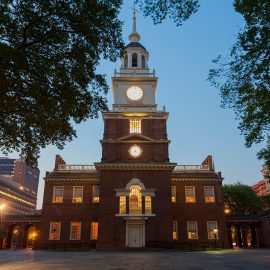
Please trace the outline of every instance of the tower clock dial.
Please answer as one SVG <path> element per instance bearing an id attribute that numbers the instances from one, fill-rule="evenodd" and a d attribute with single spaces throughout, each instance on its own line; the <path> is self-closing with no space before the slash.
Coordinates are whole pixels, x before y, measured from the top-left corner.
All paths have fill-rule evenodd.
<path id="1" fill-rule="evenodd" d="M 139 101 L 143 96 L 143 91 L 140 87 L 136 86 L 132 86 L 128 88 L 126 94 L 128 98 L 132 101 Z"/>
<path id="2" fill-rule="evenodd" d="M 143 151 L 141 147 L 137 145 L 134 145 L 129 148 L 129 153 L 133 158 L 137 158 L 141 155 Z"/>

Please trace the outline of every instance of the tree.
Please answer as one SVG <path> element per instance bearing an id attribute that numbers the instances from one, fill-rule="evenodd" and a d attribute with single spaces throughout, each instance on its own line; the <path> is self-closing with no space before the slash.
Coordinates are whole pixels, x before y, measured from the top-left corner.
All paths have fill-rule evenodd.
<path id="1" fill-rule="evenodd" d="M 109 89 L 104 75 L 96 73 L 96 69 L 102 58 L 114 61 L 120 56 L 123 45 L 121 33 L 122 22 L 117 18 L 123 1 L 119 0 L 109 1 L 80 0 L 76 1 L 66 0 L 41 0 L 37 1 L 9 0 L 1 0 L 0 5 L 0 146 L 0 151 L 7 153 L 15 150 L 21 153 L 21 157 L 25 158 L 30 165 L 37 165 L 40 149 L 50 144 L 56 145 L 60 149 L 64 147 L 66 141 L 70 141 L 77 135 L 72 123 L 79 123 L 89 118 L 97 117 L 99 111 L 107 110 L 105 95 Z M 196 0 L 143 1 L 137 0 L 146 16 L 151 16 L 157 24 L 167 17 L 172 18 L 179 25 L 198 9 L 198 4 Z"/>
<path id="2" fill-rule="evenodd" d="M 260 197 L 248 186 L 240 183 L 235 184 L 224 185 L 223 187 L 224 195 L 224 201 L 225 205 L 229 208 L 232 214 L 253 214 L 258 213 L 263 210 L 264 205 Z"/>
<path id="3" fill-rule="evenodd" d="M 234 3 L 235 10 L 243 16 L 245 21 L 245 27 L 238 35 L 235 45 L 232 47 L 229 60 L 223 60 L 220 56 L 212 62 L 216 63 L 216 68 L 210 70 L 209 77 L 210 82 L 220 90 L 223 107 L 229 107 L 234 109 L 237 118 L 240 122 L 239 127 L 245 138 L 245 145 L 250 148 L 252 144 L 264 142 L 266 146 L 257 154 L 259 159 L 263 159 L 266 165 L 270 166 L 270 69 L 270 9 L 269 0 L 251 1 L 253 0 L 235 0 Z"/>

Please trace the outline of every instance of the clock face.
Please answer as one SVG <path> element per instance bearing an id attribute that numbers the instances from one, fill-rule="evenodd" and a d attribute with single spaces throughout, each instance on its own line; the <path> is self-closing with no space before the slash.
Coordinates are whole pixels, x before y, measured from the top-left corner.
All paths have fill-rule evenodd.
<path id="1" fill-rule="evenodd" d="M 141 99 L 143 96 L 143 91 L 140 87 L 136 86 L 130 86 L 132 87 L 128 88 L 126 94 L 129 99 L 133 101 L 137 101 Z"/>
<path id="2" fill-rule="evenodd" d="M 136 145 L 134 145 L 130 147 L 129 150 L 129 154 L 134 158 L 135 158 L 139 157 L 142 153 L 143 152 L 140 146 Z"/>

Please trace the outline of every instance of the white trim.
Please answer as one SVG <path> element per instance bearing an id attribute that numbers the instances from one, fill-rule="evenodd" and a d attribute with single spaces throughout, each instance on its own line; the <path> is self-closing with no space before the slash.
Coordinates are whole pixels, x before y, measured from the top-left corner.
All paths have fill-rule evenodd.
<path id="1" fill-rule="evenodd" d="M 52 203 L 57 203 L 55 204 L 62 203 L 63 203 L 64 197 L 63 199 L 64 195 L 64 186 L 53 186 L 53 190 Z M 56 202 L 54 201 L 55 197 L 55 188 L 57 188 L 60 187 L 62 188 L 62 201 L 60 202 Z"/>
<path id="2" fill-rule="evenodd" d="M 214 186 L 204 186 L 204 202 L 207 203 L 215 203 L 216 202 L 215 191 Z M 212 190 L 212 192 L 214 200 L 213 202 L 206 202 L 206 194 L 205 189 L 207 188 L 211 188 Z"/>
<path id="3" fill-rule="evenodd" d="M 70 240 L 74 240 L 75 241 L 76 240 L 78 240 L 76 241 L 81 240 L 81 221 L 74 221 L 70 222 L 70 239 Z M 72 236 L 72 228 L 71 230 L 72 226 L 72 223 L 78 223 L 79 225 L 79 235 L 78 239 L 73 239 L 71 238 Z"/>
<path id="4" fill-rule="evenodd" d="M 59 221 L 51 221 L 50 224 L 49 236 L 49 240 L 60 240 L 61 236 L 61 222 Z M 51 238 L 52 226 L 53 223 L 59 223 L 59 237 L 54 239 L 55 238 Z"/>
<path id="5" fill-rule="evenodd" d="M 215 239 L 219 239 L 219 233 L 217 221 L 207 221 L 207 233 L 208 239 L 212 239 L 211 240 Z M 215 222 L 216 226 L 215 227 L 217 230 L 217 237 L 215 238 L 209 238 L 209 223 L 211 222 Z"/>
<path id="6" fill-rule="evenodd" d="M 72 202 L 73 203 L 77 204 L 78 203 L 83 203 L 83 192 L 84 186 L 73 186 Z M 74 202 L 74 197 L 75 199 L 74 195 L 75 191 L 74 193 L 76 187 L 77 189 L 78 187 L 82 188 L 82 192 L 81 196 L 82 200 L 81 202 Z"/>
<path id="7" fill-rule="evenodd" d="M 185 186 L 185 203 L 196 203 L 196 190 L 195 186 Z M 194 192 L 194 196 L 193 194 L 194 198 L 194 202 L 187 202 L 186 198 L 187 196 L 187 188 L 193 188 Z"/>
<path id="8" fill-rule="evenodd" d="M 145 190 L 145 187 L 143 183 L 137 178 L 133 178 L 132 180 L 128 182 L 125 189 L 128 190 L 130 190 L 131 186 L 134 185 L 139 185 L 141 189 L 141 190 Z"/>
<path id="9" fill-rule="evenodd" d="M 199 239 L 198 228 L 197 221 L 187 221 L 187 238 L 190 240 L 194 240 Z M 188 223 L 191 222 L 195 222 L 196 226 L 196 230 L 197 236 L 196 238 L 189 238 L 188 234 L 189 232 L 189 228 Z"/>

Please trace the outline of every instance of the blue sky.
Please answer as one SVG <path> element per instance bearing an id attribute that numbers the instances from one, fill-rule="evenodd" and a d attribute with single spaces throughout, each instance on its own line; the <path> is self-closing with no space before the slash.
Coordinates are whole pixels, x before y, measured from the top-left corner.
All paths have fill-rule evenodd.
<path id="1" fill-rule="evenodd" d="M 247 149 L 244 145 L 244 139 L 240 134 L 233 110 L 220 108 L 221 101 L 218 90 L 212 87 L 207 80 L 209 69 L 212 65 L 211 61 L 220 54 L 224 56 L 228 55 L 231 47 L 234 43 L 238 32 L 244 25 L 242 17 L 233 10 L 232 0 L 200 0 L 201 7 L 197 13 L 181 26 L 177 27 L 174 23 L 168 20 L 158 25 L 154 25 L 150 18 L 144 18 L 140 12 L 137 17 L 137 30 L 141 36 L 141 42 L 149 52 L 150 56 L 149 64 L 150 68 L 154 68 L 159 79 L 156 97 L 160 110 L 164 104 L 170 114 L 168 122 L 168 136 L 171 141 L 170 148 L 170 161 L 182 164 L 200 164 L 208 154 L 213 155 L 216 170 L 222 172 L 225 184 L 240 181 L 247 184 L 253 184 L 262 178 L 260 171 L 262 162 L 257 160 L 256 153 L 261 147 L 257 146 Z M 45 172 L 53 170 L 55 155 L 60 154 L 68 164 L 90 164 L 101 160 L 101 146 L 99 142 L 103 135 L 103 122 L 101 117 L 98 119 L 90 120 L 81 124 L 76 127 L 78 138 L 66 145 L 65 149 L 61 151 L 52 146 L 42 150 L 39 165 L 41 176 L 38 195 L 38 209 L 42 204 Z M 131 32 L 132 24 L 132 1 L 125 1 L 119 18 L 124 21 L 123 28 L 123 37 L 126 43 L 128 42 L 127 36 Z M 113 63 L 104 60 L 97 71 L 106 74 L 110 85 L 114 69 L 120 67 L 120 61 Z M 112 95 L 111 90 L 107 96 L 110 109 L 112 102 Z M 17 157 L 15 154 L 9 157 Z"/>

